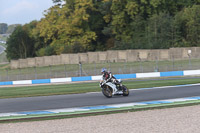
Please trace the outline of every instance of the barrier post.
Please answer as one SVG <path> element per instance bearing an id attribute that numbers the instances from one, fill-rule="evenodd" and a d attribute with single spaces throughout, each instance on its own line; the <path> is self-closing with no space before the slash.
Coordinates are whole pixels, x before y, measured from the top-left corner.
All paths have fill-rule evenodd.
<path id="1" fill-rule="evenodd" d="M 79 62 L 79 76 L 82 76 L 82 64 L 83 63 Z"/>
<path id="2" fill-rule="evenodd" d="M 192 51 L 190 50 L 188 50 L 189 62 L 189 70 L 191 67 L 191 55 Z"/>
<path id="3" fill-rule="evenodd" d="M 52 77 L 52 70 L 51 65 L 49 65 L 50 77 L 51 79 Z"/>
<path id="4" fill-rule="evenodd" d="M 67 77 L 67 71 L 66 64 L 64 64 L 65 72 L 65 77 Z"/>
<path id="5" fill-rule="evenodd" d="M 9 81 L 9 77 L 8 72 L 10 70 L 6 69 L 7 81 Z"/>
<path id="6" fill-rule="evenodd" d="M 34 66 L 35 79 L 37 79 L 37 73 L 36 66 Z"/>
<path id="7" fill-rule="evenodd" d="M 21 69 L 19 68 L 18 80 L 22 79 L 21 78 Z"/>

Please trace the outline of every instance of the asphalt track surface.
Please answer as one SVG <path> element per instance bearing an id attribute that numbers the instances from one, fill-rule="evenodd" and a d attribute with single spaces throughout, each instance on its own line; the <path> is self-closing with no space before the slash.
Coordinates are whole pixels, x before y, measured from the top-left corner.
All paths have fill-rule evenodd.
<path id="1" fill-rule="evenodd" d="M 130 91 L 130 95 L 127 97 L 119 96 L 115 96 L 112 98 L 105 98 L 101 92 L 93 93 L 76 94 L 70 95 L 60 95 L 48 96 L 36 97 L 18 98 L 4 99 L 0 99 L 0 113 L 18 112 L 42 110 L 53 109 L 71 108 L 76 107 L 95 106 L 102 105 L 117 104 L 124 103 L 141 102 L 148 101 L 161 100 L 179 98 L 196 96 L 200 96 L 200 85 L 197 85 L 193 86 L 188 86 L 176 87 L 162 88 L 150 89 L 132 90 Z"/>

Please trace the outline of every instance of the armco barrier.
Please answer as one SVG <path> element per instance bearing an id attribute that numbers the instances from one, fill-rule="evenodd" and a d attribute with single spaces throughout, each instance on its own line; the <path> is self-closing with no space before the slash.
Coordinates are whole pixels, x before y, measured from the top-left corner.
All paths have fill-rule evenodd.
<path id="1" fill-rule="evenodd" d="M 118 75 L 113 75 L 118 79 L 127 79 L 136 78 L 136 74 L 116 74 Z"/>
<path id="2" fill-rule="evenodd" d="M 173 71 L 169 72 L 160 72 L 160 77 L 164 77 L 175 76 L 184 76 L 183 73 L 183 71 Z"/>
<path id="3" fill-rule="evenodd" d="M 39 79 L 37 80 L 32 80 L 32 84 L 37 84 L 50 83 L 51 80 L 49 79 Z"/>
<path id="4" fill-rule="evenodd" d="M 77 77 L 71 77 L 63 78 L 45 79 L 30 80 L 12 81 L 0 82 L 0 85 L 24 85 L 35 84 L 58 83 L 70 82 L 83 81 L 94 81 L 99 80 L 101 79 L 101 75 L 97 75 L 97 76 Z M 183 71 L 179 71 L 161 72 L 157 72 L 145 73 L 127 74 L 117 74 L 114 76 L 118 79 L 125 79 L 142 78 L 158 77 L 162 77 L 179 76 L 185 76 L 196 75 L 200 75 L 200 70 L 187 70 Z"/>
<path id="5" fill-rule="evenodd" d="M 70 78 L 72 79 L 72 82 L 77 81 L 88 81 L 92 80 L 92 76 L 88 76 L 86 77 L 74 77 Z"/>
<path id="6" fill-rule="evenodd" d="M 13 81 L 8 81 L 6 82 L 0 82 L 0 85 L 13 85 Z"/>

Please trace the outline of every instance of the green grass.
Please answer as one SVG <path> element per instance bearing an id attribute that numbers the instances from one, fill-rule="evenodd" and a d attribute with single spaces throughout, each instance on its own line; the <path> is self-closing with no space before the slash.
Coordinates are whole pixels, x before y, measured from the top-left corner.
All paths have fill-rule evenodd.
<path id="1" fill-rule="evenodd" d="M 0 88 L 0 98 L 10 98 L 23 97 L 42 96 L 56 95 L 71 94 L 83 93 L 90 92 L 100 92 L 101 90 L 97 81 L 92 83 L 81 83 L 71 84 L 51 85 L 32 86 L 24 87 L 16 87 L 4 88 Z M 171 80 L 163 80 L 143 81 L 136 81 L 134 80 L 126 81 L 125 80 L 123 84 L 127 86 L 130 89 L 143 88 L 156 87 L 161 86 L 180 85 L 187 84 L 200 83 L 200 79 L 181 79 L 173 80 L 175 79 Z"/>

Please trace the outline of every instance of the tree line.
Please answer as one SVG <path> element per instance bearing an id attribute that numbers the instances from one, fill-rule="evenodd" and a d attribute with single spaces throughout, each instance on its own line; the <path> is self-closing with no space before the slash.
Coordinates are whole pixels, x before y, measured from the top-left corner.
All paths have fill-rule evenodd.
<path id="1" fill-rule="evenodd" d="M 200 46 L 200 0 L 53 0 L 54 6 L 45 11 L 44 12 L 44 17 L 39 21 L 33 21 L 24 25 L 17 26 L 15 30 L 7 40 L 7 48 L 6 50 L 8 59 L 15 59 L 39 56 L 58 55 L 64 53 L 72 53 L 92 51 L 117 50 L 134 49 L 166 49 L 172 47 L 187 47 Z"/>

